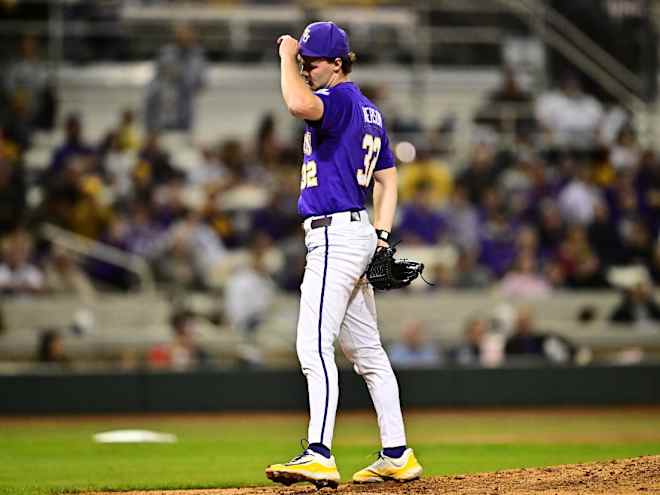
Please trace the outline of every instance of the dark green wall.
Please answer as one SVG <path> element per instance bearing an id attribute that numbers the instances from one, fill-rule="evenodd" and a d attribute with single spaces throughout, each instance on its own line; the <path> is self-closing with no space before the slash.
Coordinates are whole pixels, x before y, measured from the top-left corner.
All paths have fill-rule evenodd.
<path id="1" fill-rule="evenodd" d="M 300 371 L 208 371 L 192 373 L 154 373 L 67 375 L 63 374 L 0 376 L 0 413 L 113 412 L 262 410 L 305 410 L 307 406 L 306 384 Z M 461 406 L 576 405 L 633 404 L 660 404 L 660 366 L 632 366 L 625 367 L 467 369 L 409 370 L 397 372 L 403 407 Z M 365 384 L 361 378 L 350 371 L 341 371 L 340 376 L 340 407 L 346 409 L 360 409 L 372 407 Z"/>

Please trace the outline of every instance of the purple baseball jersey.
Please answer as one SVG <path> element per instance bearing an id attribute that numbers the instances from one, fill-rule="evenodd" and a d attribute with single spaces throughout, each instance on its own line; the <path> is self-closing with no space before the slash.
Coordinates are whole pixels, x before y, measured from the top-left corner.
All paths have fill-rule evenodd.
<path id="1" fill-rule="evenodd" d="M 374 171 L 394 167 L 395 163 L 380 111 L 360 91 L 353 82 L 343 82 L 331 88 L 318 90 L 314 93 L 322 99 L 324 106 L 323 119 L 314 122 L 306 121 L 303 143 L 304 161 L 302 167 L 301 192 L 298 204 L 298 213 L 304 217 L 330 214 L 345 211 L 364 209 L 366 196 Z"/>

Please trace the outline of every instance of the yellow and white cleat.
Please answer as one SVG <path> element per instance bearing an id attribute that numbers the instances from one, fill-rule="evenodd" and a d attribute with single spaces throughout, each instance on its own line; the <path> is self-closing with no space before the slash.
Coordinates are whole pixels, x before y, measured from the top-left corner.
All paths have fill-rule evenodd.
<path id="1" fill-rule="evenodd" d="M 381 452 L 379 455 L 379 459 L 369 466 L 357 472 L 353 476 L 353 483 L 368 483 L 381 482 L 389 480 L 395 480 L 401 482 L 411 481 L 417 479 L 421 476 L 423 469 L 417 460 L 412 449 L 408 448 L 400 458 L 393 458 L 386 456 Z"/>
<path id="2" fill-rule="evenodd" d="M 281 483 L 288 486 L 294 483 L 307 481 L 315 485 L 318 490 L 325 487 L 337 488 L 340 480 L 340 475 L 337 469 L 334 457 L 327 458 L 322 455 L 308 449 L 301 454 L 285 464 L 274 464 L 267 467 L 265 472 L 267 477 L 274 482 Z"/>

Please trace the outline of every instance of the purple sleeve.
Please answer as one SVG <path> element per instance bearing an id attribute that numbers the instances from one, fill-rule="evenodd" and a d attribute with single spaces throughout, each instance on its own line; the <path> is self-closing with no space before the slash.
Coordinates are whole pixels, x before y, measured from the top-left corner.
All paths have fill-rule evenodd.
<path id="1" fill-rule="evenodd" d="M 390 148 L 389 138 L 385 132 L 384 132 L 382 137 L 381 148 L 378 160 L 374 170 L 376 171 L 391 168 L 395 166 L 395 161 L 394 156 Z"/>
<path id="2" fill-rule="evenodd" d="M 322 101 L 324 106 L 322 119 L 315 124 L 323 131 L 332 133 L 335 129 L 343 129 L 346 125 L 345 121 L 350 114 L 349 108 L 350 102 L 341 92 L 337 91 L 331 93 L 327 90 L 320 90 L 315 93 Z"/>

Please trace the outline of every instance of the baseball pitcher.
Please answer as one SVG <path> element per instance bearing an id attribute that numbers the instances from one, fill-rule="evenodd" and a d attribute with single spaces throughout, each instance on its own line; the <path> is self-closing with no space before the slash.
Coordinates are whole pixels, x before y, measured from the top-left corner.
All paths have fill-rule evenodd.
<path id="1" fill-rule="evenodd" d="M 397 202 L 397 171 L 380 111 L 349 78 L 355 55 L 350 51 L 347 33 L 332 22 L 316 22 L 307 26 L 298 41 L 289 35 L 281 36 L 278 41 L 281 64 L 281 92 L 291 115 L 306 121 L 303 143 L 304 161 L 301 168 L 301 192 L 297 208 L 303 219 L 307 254 L 297 329 L 297 354 L 308 385 L 310 417 L 306 450 L 288 462 L 269 466 L 265 472 L 269 479 L 287 485 L 302 481 L 312 482 L 317 487 L 337 487 L 340 477 L 331 451 L 338 396 L 338 375 L 334 357 L 334 343 L 338 340 L 344 353 L 367 384 L 377 415 L 382 445 L 378 460 L 353 475 L 353 482 L 363 483 L 390 480 L 407 481 L 419 478 L 423 470 L 411 449 L 407 447 L 396 378 L 380 340 L 373 288 L 363 276 L 372 267 L 374 287 L 386 289 L 407 285 L 422 271 L 422 265 L 404 260 L 395 260 L 388 241 Z M 372 225 L 365 209 L 365 198 L 373 179 L 374 220 Z"/>

